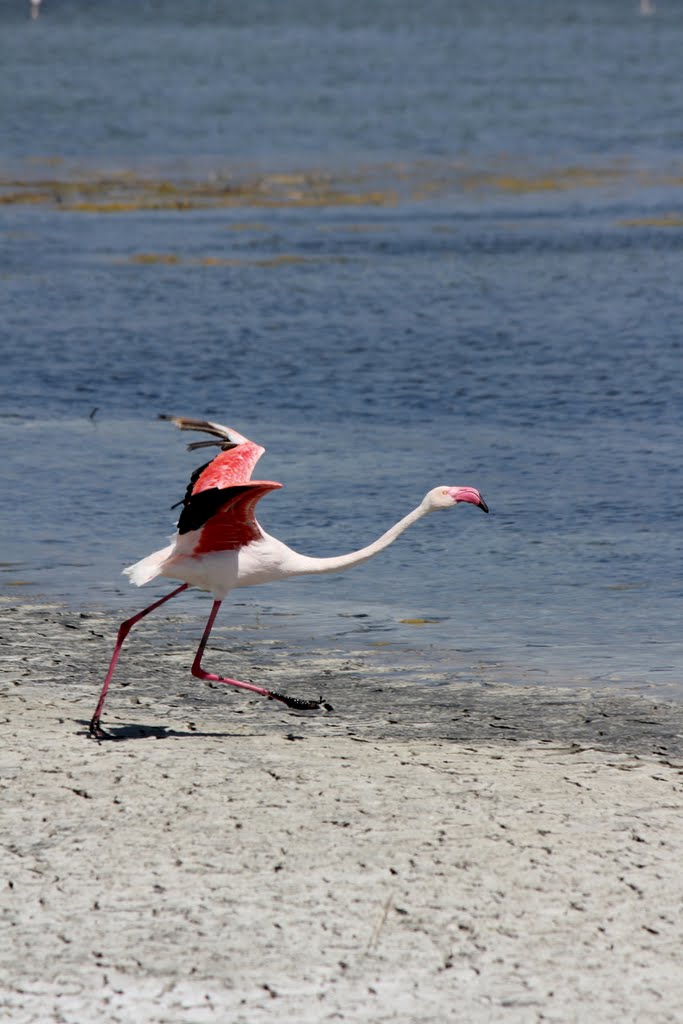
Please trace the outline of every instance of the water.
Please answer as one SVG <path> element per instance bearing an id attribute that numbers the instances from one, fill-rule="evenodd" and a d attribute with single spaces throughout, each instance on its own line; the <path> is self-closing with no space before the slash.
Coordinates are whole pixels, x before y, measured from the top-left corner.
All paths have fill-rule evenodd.
<path id="1" fill-rule="evenodd" d="M 438 482 L 477 485 L 493 510 L 488 518 L 469 508 L 429 518 L 378 559 L 347 574 L 241 592 L 230 613 L 245 620 L 260 615 L 285 642 L 321 642 L 345 649 L 372 645 L 401 667 L 478 665 L 479 678 L 638 686 L 683 695 L 680 552 L 682 154 L 679 103 L 683 9 L 662 1 L 648 19 L 630 2 L 538 3 L 191 3 L 97 5 L 46 0 L 38 22 L 19 1 L 0 9 L 2 155 L 0 159 L 2 434 L 5 479 L 0 582 L 3 594 L 133 609 L 145 599 L 121 580 L 120 567 L 163 544 L 196 457 L 183 452 L 183 439 L 154 418 L 158 412 L 214 416 L 268 447 L 258 473 L 286 484 L 260 506 L 263 525 L 296 548 L 323 555 L 363 545 L 411 508 Z"/>

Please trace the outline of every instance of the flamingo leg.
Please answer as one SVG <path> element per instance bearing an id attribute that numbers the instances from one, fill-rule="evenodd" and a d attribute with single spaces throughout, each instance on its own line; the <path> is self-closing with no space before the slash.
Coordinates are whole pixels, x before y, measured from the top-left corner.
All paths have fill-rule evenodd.
<path id="1" fill-rule="evenodd" d="M 323 700 L 305 700 L 278 693 L 253 684 L 241 681 L 207 672 L 201 667 L 201 661 L 218 612 L 222 602 L 218 600 L 214 600 L 204 633 L 199 644 L 191 669 L 192 675 L 202 680 L 215 682 L 232 686 L 250 691 L 265 697 L 283 702 L 289 707 L 301 710 L 310 710 L 317 709 L 323 706 L 328 710 L 332 710 L 330 705 L 324 704 Z"/>
<path id="2" fill-rule="evenodd" d="M 96 709 L 89 725 L 89 734 L 98 739 L 107 738 L 108 734 L 101 728 L 100 720 L 108 689 L 125 639 L 132 627 L 148 614 L 184 590 L 188 588 L 188 584 L 184 583 L 173 591 L 150 605 L 129 619 L 121 623 L 118 632 L 115 646 Z"/>

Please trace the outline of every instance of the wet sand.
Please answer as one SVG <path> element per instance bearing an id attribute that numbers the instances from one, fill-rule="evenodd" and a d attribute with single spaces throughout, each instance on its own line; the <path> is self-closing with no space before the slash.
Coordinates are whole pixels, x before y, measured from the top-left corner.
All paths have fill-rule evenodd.
<path id="1" fill-rule="evenodd" d="M 2 604 L 3 661 L 0 676 L 3 866 L 0 1018 L 14 1022 L 135 1022 L 385 1022 L 680 1021 L 683 878 L 683 707 L 627 693 L 531 686 L 475 685 L 457 678 L 436 687 L 375 673 L 360 651 L 351 657 L 272 646 L 253 634 L 217 630 L 206 666 L 233 670 L 298 696 L 324 696 L 336 710 L 302 714 L 278 704 L 191 680 L 189 647 L 178 641 L 193 616 L 160 616 L 133 634 L 117 671 L 103 721 L 116 739 L 98 744 L 85 735 L 117 627 L 114 615 L 8 602 Z"/>

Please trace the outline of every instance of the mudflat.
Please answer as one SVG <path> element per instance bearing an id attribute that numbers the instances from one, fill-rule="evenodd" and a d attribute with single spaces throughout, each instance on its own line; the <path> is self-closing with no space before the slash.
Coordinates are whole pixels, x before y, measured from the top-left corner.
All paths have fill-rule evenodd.
<path id="1" fill-rule="evenodd" d="M 86 734 L 118 623 L 110 613 L 5 602 L 3 608 L 0 710 L 2 784 L 0 1016 L 14 1024 L 33 1022 L 169 1024 L 354 1021 L 457 1022 L 681 1021 L 680 951 L 683 939 L 683 710 L 679 704 L 633 694 L 533 685 L 477 685 L 454 676 L 431 686 L 426 665 L 418 686 L 409 674 L 378 674 L 362 656 L 275 648 L 246 633 L 218 634 L 206 666 L 232 671 L 300 697 L 323 695 L 336 710 L 304 713 L 189 677 L 190 650 L 177 640 L 189 617 L 161 615 L 128 641 L 102 718 L 113 739 L 96 742 Z"/>

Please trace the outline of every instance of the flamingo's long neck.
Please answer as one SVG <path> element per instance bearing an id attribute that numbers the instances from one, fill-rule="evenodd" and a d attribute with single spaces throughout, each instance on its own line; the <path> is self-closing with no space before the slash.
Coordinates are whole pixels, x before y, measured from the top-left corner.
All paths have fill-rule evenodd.
<path id="1" fill-rule="evenodd" d="M 368 560 L 390 545 L 409 527 L 426 514 L 426 510 L 419 506 L 393 526 L 372 543 L 356 551 L 337 556 L 318 558 L 306 556 L 296 553 L 291 569 L 297 574 L 309 574 L 338 572 L 362 563 Z"/>

